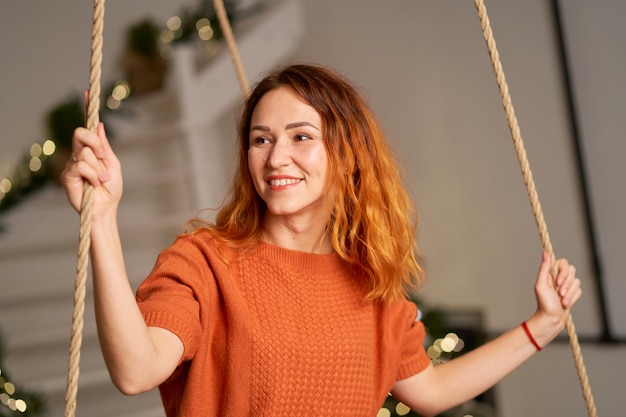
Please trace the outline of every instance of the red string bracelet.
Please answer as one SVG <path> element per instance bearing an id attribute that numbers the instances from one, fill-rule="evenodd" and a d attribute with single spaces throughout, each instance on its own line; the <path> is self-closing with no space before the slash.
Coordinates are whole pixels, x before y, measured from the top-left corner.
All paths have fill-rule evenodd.
<path id="1" fill-rule="evenodd" d="M 530 331 L 527 325 L 526 321 L 523 321 L 521 325 L 531 343 L 534 345 L 538 352 L 542 350 L 542 348 L 537 342 Z"/>

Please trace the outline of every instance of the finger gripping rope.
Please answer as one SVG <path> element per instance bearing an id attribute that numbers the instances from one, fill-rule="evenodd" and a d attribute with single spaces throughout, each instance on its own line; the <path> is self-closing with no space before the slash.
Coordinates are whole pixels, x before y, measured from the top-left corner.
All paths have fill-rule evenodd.
<path id="1" fill-rule="evenodd" d="M 483 0 L 475 0 L 478 15 L 500 93 L 506 117 L 511 133 L 523 177 L 544 250 L 554 259 L 554 255 L 547 227 L 541 207 L 521 135 L 519 125 L 514 110 L 503 70 L 485 6 Z M 586 370 L 572 317 L 568 309 L 565 316 L 567 332 L 578 375 L 589 417 L 598 417 Z"/>

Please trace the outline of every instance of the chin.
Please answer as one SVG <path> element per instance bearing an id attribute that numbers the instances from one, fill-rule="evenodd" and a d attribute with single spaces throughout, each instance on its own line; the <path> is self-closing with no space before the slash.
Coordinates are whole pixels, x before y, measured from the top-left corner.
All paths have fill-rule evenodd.
<path id="1" fill-rule="evenodd" d="M 300 211 L 298 210 L 289 208 L 281 207 L 276 208 L 268 207 L 268 213 L 273 216 L 283 216 L 296 215 L 300 213 Z"/>

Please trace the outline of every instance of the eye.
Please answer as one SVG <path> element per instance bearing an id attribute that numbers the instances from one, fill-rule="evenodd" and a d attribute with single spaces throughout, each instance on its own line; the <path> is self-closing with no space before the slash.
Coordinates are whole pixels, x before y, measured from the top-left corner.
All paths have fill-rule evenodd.
<path id="1" fill-rule="evenodd" d="M 311 136 L 304 134 L 298 134 L 295 136 L 295 140 L 298 141 L 304 141 L 312 139 Z"/>
<path id="2" fill-rule="evenodd" d="M 254 145 L 260 145 L 269 143 L 269 139 L 263 136 L 258 136 L 260 137 L 254 137 L 251 139 L 251 143 Z"/>

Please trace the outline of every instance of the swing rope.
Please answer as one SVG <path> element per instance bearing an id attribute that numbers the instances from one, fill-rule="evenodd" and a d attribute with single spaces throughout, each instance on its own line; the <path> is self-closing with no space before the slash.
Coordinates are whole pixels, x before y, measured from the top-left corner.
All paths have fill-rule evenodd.
<path id="1" fill-rule="evenodd" d="M 554 254 L 547 227 L 541 207 L 527 156 L 522 139 L 518 122 L 516 117 L 497 48 L 483 0 L 475 0 L 475 3 L 496 79 L 499 89 L 504 109 L 525 184 L 544 250 L 554 259 Z M 565 316 L 566 328 L 579 379 L 589 416 L 598 417 L 595 404 L 577 336 L 571 313 L 568 309 Z"/>
<path id="2" fill-rule="evenodd" d="M 234 37 L 228 17 L 224 5 L 223 0 L 214 0 L 214 7 L 217 13 L 218 19 L 228 47 L 235 69 L 236 74 L 241 87 L 242 93 L 246 98 L 249 94 L 249 86 Z"/>
<path id="3" fill-rule="evenodd" d="M 74 308 L 70 342 L 67 387 L 65 399 L 65 417 L 73 417 L 76 412 L 76 401 L 78 385 L 80 356 L 80 351 L 82 343 L 82 334 L 84 323 L 85 298 L 89 256 L 92 206 L 93 198 L 93 187 L 86 182 L 83 189 L 83 196 L 81 205 L 79 239 L 77 270 L 74 293 Z M 94 0 L 92 36 L 89 84 L 86 126 L 91 132 L 96 133 L 99 123 L 100 87 L 103 35 L 104 0 Z"/>

